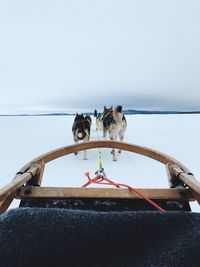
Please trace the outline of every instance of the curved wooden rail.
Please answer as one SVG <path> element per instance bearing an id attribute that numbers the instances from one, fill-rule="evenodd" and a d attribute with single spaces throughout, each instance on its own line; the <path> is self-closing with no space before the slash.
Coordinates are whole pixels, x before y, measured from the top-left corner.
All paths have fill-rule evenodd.
<path id="1" fill-rule="evenodd" d="M 99 141 L 91 141 L 72 145 L 64 147 L 59 148 L 41 155 L 25 165 L 19 172 L 23 172 L 29 168 L 32 164 L 34 161 L 34 163 L 38 162 L 43 161 L 44 163 L 45 164 L 58 158 L 72 153 L 81 151 L 89 149 L 102 148 L 114 148 L 123 150 L 139 154 L 150 158 L 160 162 L 166 165 L 169 164 L 177 164 L 182 167 L 185 171 L 189 172 L 189 170 L 181 163 L 175 159 L 165 154 L 155 150 L 149 148 L 123 142 L 115 141 L 110 141 L 103 140 Z"/>
<path id="2" fill-rule="evenodd" d="M 18 188 L 34 177 L 35 181 L 35 185 L 40 185 L 45 164 L 58 158 L 72 153 L 89 149 L 102 148 L 112 148 L 119 149 L 139 154 L 148 157 L 157 161 L 165 165 L 170 173 L 170 179 L 176 179 L 176 177 L 182 181 L 191 188 L 199 202 L 200 190 L 200 183 L 196 180 L 194 176 L 183 164 L 171 157 L 165 154 L 155 150 L 149 148 L 123 142 L 115 141 L 110 141 L 102 140 L 100 141 L 91 141 L 72 145 L 64 147 L 51 151 L 40 156 L 36 158 L 32 161 L 28 163 L 22 168 L 20 170 L 14 178 L 12 182 L 6 186 L 0 189 L 0 208 L 5 207 L 6 208 L 13 196 L 14 198 L 13 192 L 16 192 Z"/>

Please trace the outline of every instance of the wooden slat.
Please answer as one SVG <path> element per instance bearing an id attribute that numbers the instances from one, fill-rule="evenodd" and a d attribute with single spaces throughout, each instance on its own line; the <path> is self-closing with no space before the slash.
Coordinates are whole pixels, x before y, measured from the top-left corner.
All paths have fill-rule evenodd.
<path id="1" fill-rule="evenodd" d="M 30 167 L 35 167 L 35 166 L 37 167 L 37 171 L 35 175 L 34 174 L 34 178 L 31 179 L 30 182 L 28 182 L 29 185 L 38 186 L 40 186 L 42 182 L 42 179 L 45 167 L 45 164 L 43 160 L 39 160 L 41 161 L 33 162 Z"/>
<path id="2" fill-rule="evenodd" d="M 23 185 L 32 178 L 32 175 L 35 175 L 37 173 L 38 167 L 36 164 L 35 166 L 31 168 L 26 172 L 23 174 L 17 176 L 7 185 L 0 189 L 0 202 L 2 201 L 9 196 L 14 193 L 15 193 L 16 190 Z"/>
<path id="3" fill-rule="evenodd" d="M 2 213 L 6 211 L 12 202 L 15 196 L 14 193 L 10 193 L 12 194 L 6 196 L 4 200 L 0 202 L 0 213 Z"/>
<path id="4" fill-rule="evenodd" d="M 88 149 L 101 148 L 99 147 L 110 148 L 114 148 L 123 150 L 136 153 L 150 158 L 158 161 L 164 164 L 178 164 L 182 165 L 182 164 L 173 158 L 165 154 L 155 150 L 145 147 L 139 146 L 134 144 L 130 144 L 125 142 L 116 141 L 104 140 L 101 140 L 97 141 L 90 141 L 59 148 L 59 149 L 54 150 L 42 155 L 35 159 L 34 158 L 34 162 L 42 159 L 46 163 L 56 159 L 57 158 L 76 152 L 81 151 Z"/>
<path id="5" fill-rule="evenodd" d="M 187 172 L 178 165 L 172 165 L 171 168 L 173 171 L 174 175 L 180 179 L 182 181 L 189 187 L 200 197 L 200 182 L 198 182 L 193 174 L 189 172 Z"/>
<path id="6" fill-rule="evenodd" d="M 172 173 L 170 169 L 170 165 L 168 164 L 166 164 L 166 170 L 168 179 L 168 183 L 170 188 L 172 187 L 172 182 L 171 182 L 173 178 L 173 177 Z"/>
<path id="7" fill-rule="evenodd" d="M 127 189 L 117 189 L 111 188 L 113 189 L 101 188 L 73 188 L 51 187 L 34 187 L 28 186 L 23 188 L 16 193 L 16 198 L 20 199 L 43 198 L 61 199 L 72 198 L 119 198 L 142 199 L 139 195 Z M 193 201 L 194 199 L 191 194 L 189 189 L 138 189 L 147 197 L 151 199 L 175 200 L 180 200 Z"/>

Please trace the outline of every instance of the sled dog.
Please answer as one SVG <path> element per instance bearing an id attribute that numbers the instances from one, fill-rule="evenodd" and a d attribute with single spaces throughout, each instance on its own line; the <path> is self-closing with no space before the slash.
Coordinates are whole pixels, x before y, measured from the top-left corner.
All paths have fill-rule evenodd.
<path id="1" fill-rule="evenodd" d="M 77 113 L 72 126 L 72 130 L 74 142 L 77 143 L 80 141 L 86 142 L 84 141 L 89 141 L 90 137 L 91 123 L 92 121 L 90 116 L 88 115 L 84 116 L 83 114 L 79 114 Z M 84 159 L 87 159 L 87 151 L 84 151 Z M 77 152 L 74 154 L 77 155 Z"/>

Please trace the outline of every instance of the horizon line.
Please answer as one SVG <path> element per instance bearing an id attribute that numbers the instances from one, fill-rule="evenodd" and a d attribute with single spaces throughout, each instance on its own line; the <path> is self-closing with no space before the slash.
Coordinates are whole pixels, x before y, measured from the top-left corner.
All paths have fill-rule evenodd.
<path id="1" fill-rule="evenodd" d="M 200 110 L 190 111 L 179 111 L 171 110 L 144 110 L 128 109 L 124 109 L 122 113 L 126 115 L 139 115 L 139 114 L 143 115 L 160 114 L 200 114 Z M 40 112 L 34 112 L 14 113 L 10 114 L 6 113 L 4 114 L 0 114 L 1 117 L 18 116 L 67 116 L 74 115 L 77 113 L 82 113 L 88 115 L 92 115 L 95 113 L 90 111 L 82 112 L 62 112 L 64 111 L 56 112 L 44 112 L 38 111 Z M 101 111 L 100 113 L 102 113 Z"/>

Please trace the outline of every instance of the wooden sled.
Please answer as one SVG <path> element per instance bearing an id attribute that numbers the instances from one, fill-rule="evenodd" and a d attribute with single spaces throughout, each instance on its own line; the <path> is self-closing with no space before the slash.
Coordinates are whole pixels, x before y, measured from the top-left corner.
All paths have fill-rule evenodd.
<path id="1" fill-rule="evenodd" d="M 188 205 L 190 201 L 197 200 L 200 204 L 200 184 L 192 173 L 181 163 L 165 154 L 148 148 L 122 142 L 112 141 L 91 141 L 60 148 L 42 155 L 27 164 L 19 170 L 11 183 L 0 189 L 0 212 L 5 212 L 14 198 L 20 199 L 23 204 L 31 200 L 41 200 L 41 203 L 47 200 L 70 200 L 79 199 L 84 200 L 93 205 L 92 200 L 101 199 L 106 200 L 129 201 L 128 205 L 132 206 L 133 211 L 135 202 L 136 210 L 144 209 L 145 210 L 152 209 L 148 206 L 142 209 L 142 206 L 146 206 L 139 195 L 126 189 L 122 189 L 114 188 L 110 189 L 106 188 L 80 188 L 42 187 L 41 185 L 45 164 L 51 161 L 68 154 L 88 149 L 99 148 L 114 148 L 136 153 L 150 158 L 163 163 L 166 167 L 170 189 L 140 189 L 141 192 L 150 199 L 157 201 L 166 207 L 166 203 L 175 203 L 175 202 L 183 204 L 181 210 L 189 211 L 191 209 Z M 124 206 L 120 204 L 121 210 Z"/>
<path id="2" fill-rule="evenodd" d="M 11 183 L 0 189 L 0 245 L 0 267 L 43 267 L 68 266 L 72 267 L 95 266 L 102 267 L 141 266 L 139 267 L 154 266 L 158 267 L 187 266 L 199 267 L 200 262 L 199 258 L 200 250 L 200 213 L 191 212 L 189 202 L 196 200 L 200 203 L 200 185 L 193 175 L 184 165 L 172 158 L 155 150 L 131 144 L 112 141 L 94 141 L 61 148 L 42 155 L 25 165 L 16 175 Z M 72 188 L 42 187 L 41 183 L 46 163 L 68 154 L 88 149 L 101 147 L 121 149 L 143 155 L 165 164 L 169 180 L 170 188 L 166 189 L 140 189 L 145 195 L 165 209 L 166 212 L 157 211 L 137 194 L 127 189 L 115 188 L 110 189 L 104 188 Z M 21 199 L 19 208 L 7 209 L 14 198 Z"/>

